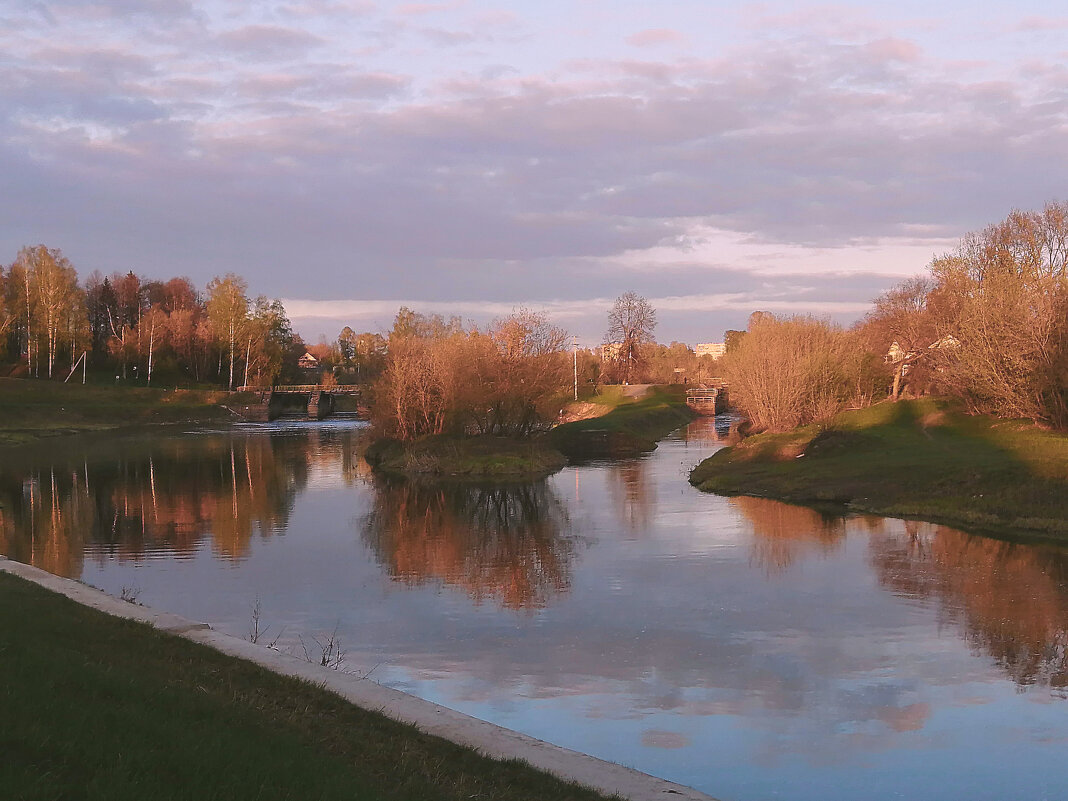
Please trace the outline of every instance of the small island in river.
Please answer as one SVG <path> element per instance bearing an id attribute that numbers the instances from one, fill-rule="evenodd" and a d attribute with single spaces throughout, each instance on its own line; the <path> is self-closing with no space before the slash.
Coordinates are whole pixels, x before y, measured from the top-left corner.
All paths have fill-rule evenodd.
<path id="1" fill-rule="evenodd" d="M 594 396 L 595 404 L 608 412 L 555 426 L 548 431 L 529 438 L 489 436 L 434 435 L 407 442 L 389 438 L 377 438 L 363 455 L 374 468 L 382 473 L 430 478 L 532 480 L 554 473 L 567 464 L 602 458 L 623 458 L 650 451 L 656 447 L 656 441 L 695 417 L 686 404 L 682 387 L 644 388 L 640 397 L 611 393 Z"/>

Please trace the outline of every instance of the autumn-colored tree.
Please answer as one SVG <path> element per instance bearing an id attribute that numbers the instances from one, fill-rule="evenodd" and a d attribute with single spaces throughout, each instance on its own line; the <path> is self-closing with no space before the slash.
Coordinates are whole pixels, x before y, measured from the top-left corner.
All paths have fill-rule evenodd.
<path id="1" fill-rule="evenodd" d="M 887 355 L 893 370 L 892 400 L 900 397 L 907 375 L 926 359 L 939 338 L 934 317 L 928 309 L 928 300 L 934 287 L 933 281 L 926 277 L 916 277 L 908 280 L 889 290 L 875 300 L 873 309 L 868 313 L 862 331 L 876 351 Z"/>
<path id="2" fill-rule="evenodd" d="M 1013 212 L 1006 220 L 965 238 L 957 252 L 935 260 L 930 267 L 937 285 L 931 293 L 942 345 L 934 355 L 943 387 L 962 398 L 974 410 L 1015 417 L 1026 417 L 1062 428 L 1068 428 L 1068 203 L 1051 203 L 1040 212 Z"/>
<path id="3" fill-rule="evenodd" d="M 537 313 L 522 311 L 494 323 L 489 332 L 458 329 L 456 325 L 412 313 L 398 315 L 402 328 L 391 333 L 386 369 L 375 383 L 372 417 L 383 431 L 404 440 L 445 432 L 527 436 L 542 427 L 553 417 L 570 382 L 565 334 Z"/>
<path id="4" fill-rule="evenodd" d="M 76 271 L 59 250 L 40 245 L 20 250 L 16 263 L 21 267 L 27 287 L 27 341 L 37 339 L 36 352 L 43 351 L 47 374 L 52 377 L 57 354 L 61 346 L 70 345 L 74 338 L 81 335 L 81 319 L 84 314 L 84 300 L 78 284 Z"/>
<path id="5" fill-rule="evenodd" d="M 0 358 L 6 354 L 8 335 L 12 327 L 15 320 L 15 314 L 9 307 L 9 303 L 7 298 L 9 278 L 5 273 L 4 267 L 0 264 Z"/>
<path id="6" fill-rule="evenodd" d="M 809 317 L 780 318 L 767 314 L 752 318 L 747 332 L 734 349 L 720 359 L 725 379 L 729 382 L 732 403 L 743 411 L 757 429 L 780 431 L 829 417 L 851 402 L 868 402 L 873 390 L 864 384 L 863 377 L 871 359 L 855 336 L 825 321 Z"/>
<path id="7" fill-rule="evenodd" d="M 225 277 L 215 277 L 207 286 L 207 313 L 218 341 L 228 356 L 229 367 L 228 388 L 232 391 L 234 384 L 234 369 L 237 356 L 237 345 L 242 328 L 248 316 L 249 301 L 247 295 L 247 282 L 237 274 L 229 273 Z"/>
<path id="8" fill-rule="evenodd" d="M 245 384 L 271 385 L 282 370 L 283 362 L 293 340 L 291 326 L 282 303 L 278 300 L 272 300 L 260 295 L 252 304 L 249 316 L 242 329 L 242 334 L 247 343 L 246 352 Z"/>

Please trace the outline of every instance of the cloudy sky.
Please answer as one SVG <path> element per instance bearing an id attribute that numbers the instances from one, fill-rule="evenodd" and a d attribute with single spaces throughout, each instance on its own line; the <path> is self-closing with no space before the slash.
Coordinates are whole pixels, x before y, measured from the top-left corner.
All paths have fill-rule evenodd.
<path id="1" fill-rule="evenodd" d="M 600 341 L 610 300 L 628 289 L 649 296 L 660 313 L 659 340 L 716 341 L 755 309 L 817 313 L 848 322 L 879 292 L 954 246 L 961 235 L 1021 209 L 1068 197 L 1068 13 L 1062 2 L 954 0 L 816 4 L 606 0 L 391 3 L 378 1 L 0 0 L 0 262 L 10 262 L 23 244 L 60 246 L 82 274 L 132 270 L 155 278 L 186 274 L 199 284 L 229 270 L 246 276 L 254 292 L 283 298 L 298 330 L 311 340 L 349 324 L 358 330 L 385 330 L 400 304 L 482 320 L 524 305 L 545 310 L 589 345 Z"/>

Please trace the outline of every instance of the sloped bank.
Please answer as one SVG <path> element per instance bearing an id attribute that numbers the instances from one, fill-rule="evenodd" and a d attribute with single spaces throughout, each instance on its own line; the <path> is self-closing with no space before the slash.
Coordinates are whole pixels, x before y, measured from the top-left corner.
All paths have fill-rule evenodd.
<path id="1" fill-rule="evenodd" d="M 117 800 L 167 798 L 290 799 L 294 798 L 397 799 L 470 799 L 593 801 L 609 795 L 643 801 L 672 798 L 712 801 L 701 792 L 519 734 L 347 673 L 334 671 L 210 629 L 208 625 L 121 601 L 85 585 L 0 557 L 0 698 L 5 713 L 0 745 L 9 760 L 0 763 L 5 797 Z"/>
<path id="2" fill-rule="evenodd" d="M 1044 430 L 1027 421 L 998 419 L 963 414 L 947 401 L 928 399 L 882 403 L 864 410 L 844 412 L 829 421 L 780 434 L 759 434 L 718 452 L 692 470 L 689 482 L 701 490 L 726 495 L 752 495 L 812 506 L 854 510 L 895 517 L 923 519 L 996 536 L 1068 542 L 1068 436 Z"/>
<path id="3" fill-rule="evenodd" d="M 635 402 L 622 403 L 603 416 L 567 423 L 556 427 L 544 435 L 544 440 L 573 463 L 595 459 L 632 457 L 654 450 L 658 440 L 695 419 L 697 415 L 685 403 L 685 388 L 681 386 L 657 386 Z"/>
<path id="4" fill-rule="evenodd" d="M 41 440 L 56 437 L 176 423 L 218 423 L 232 420 L 234 415 L 223 406 L 223 402 L 238 403 L 251 396 L 231 394 L 223 390 L 174 390 L 124 386 L 118 387 L 71 384 L 41 379 L 0 378 L 0 449 L 38 446 Z"/>
<path id="5" fill-rule="evenodd" d="M 464 437 L 443 435 L 424 438 L 408 443 L 386 438 L 377 439 L 368 446 L 364 456 L 374 469 L 383 473 L 411 477 L 483 480 L 534 480 L 554 473 L 569 463 L 579 463 L 595 459 L 632 457 L 655 449 L 658 440 L 694 419 L 696 414 L 686 405 L 684 387 L 655 387 L 639 400 L 619 403 L 606 414 L 560 425 L 540 436 L 524 440 L 483 436 Z"/>

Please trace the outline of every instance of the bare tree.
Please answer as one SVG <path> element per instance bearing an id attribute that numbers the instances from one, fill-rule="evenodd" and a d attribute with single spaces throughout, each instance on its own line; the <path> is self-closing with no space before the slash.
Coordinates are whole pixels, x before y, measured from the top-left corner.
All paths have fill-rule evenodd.
<path id="1" fill-rule="evenodd" d="M 745 413 L 757 430 L 782 431 L 829 417 L 845 406 L 870 399 L 871 391 L 862 388 L 867 358 L 859 343 L 852 335 L 825 321 L 810 317 L 779 318 L 767 314 L 751 319 L 746 335 L 719 361 L 729 383 L 732 402 Z"/>
<path id="2" fill-rule="evenodd" d="M 935 260 L 930 267 L 938 285 L 933 295 L 938 298 L 940 335 L 954 346 L 934 352 L 940 382 L 975 410 L 1010 417 L 1025 417 L 1068 429 L 1068 203 L 1052 203 L 1040 212 L 1013 212 L 1006 220 L 965 238 L 956 253 Z"/>
<path id="3" fill-rule="evenodd" d="M 894 372 L 892 394 L 893 401 L 900 397 L 906 376 L 913 367 L 931 352 L 931 346 L 938 338 L 932 316 L 928 309 L 928 300 L 935 283 L 926 277 L 914 277 L 889 290 L 874 301 L 874 307 L 866 319 L 866 329 L 875 346 L 890 359 Z"/>
<path id="4" fill-rule="evenodd" d="M 629 290 L 616 299 L 609 313 L 609 326 L 605 336 L 606 343 L 624 383 L 629 383 L 633 368 L 640 362 L 641 352 L 641 345 L 655 341 L 653 333 L 657 323 L 655 310 L 645 298 Z"/>

